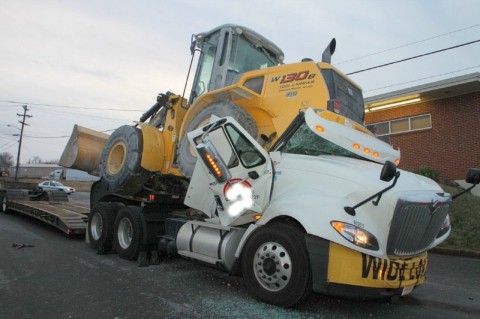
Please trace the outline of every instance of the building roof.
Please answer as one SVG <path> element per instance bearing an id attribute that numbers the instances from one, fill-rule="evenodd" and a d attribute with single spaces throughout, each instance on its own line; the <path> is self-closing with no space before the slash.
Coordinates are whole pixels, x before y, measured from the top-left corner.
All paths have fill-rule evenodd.
<path id="1" fill-rule="evenodd" d="M 394 103 L 399 105 L 404 104 L 408 104 L 420 101 L 424 102 L 424 101 L 447 98 L 464 94 L 476 92 L 480 92 L 480 73 L 478 72 L 468 74 L 443 80 L 429 83 L 391 92 L 369 97 L 364 99 L 365 103 L 365 109 L 368 110 L 372 108 L 379 107 Z"/>

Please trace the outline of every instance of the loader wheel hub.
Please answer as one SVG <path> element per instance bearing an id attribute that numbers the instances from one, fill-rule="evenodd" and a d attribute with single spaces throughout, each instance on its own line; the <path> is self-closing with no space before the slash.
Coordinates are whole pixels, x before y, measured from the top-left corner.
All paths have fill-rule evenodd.
<path id="1" fill-rule="evenodd" d="M 117 141 L 112 147 L 108 155 L 107 162 L 107 170 L 109 174 L 114 175 L 118 174 L 121 170 L 125 163 L 127 155 L 127 149 L 126 144 L 122 141 Z"/>

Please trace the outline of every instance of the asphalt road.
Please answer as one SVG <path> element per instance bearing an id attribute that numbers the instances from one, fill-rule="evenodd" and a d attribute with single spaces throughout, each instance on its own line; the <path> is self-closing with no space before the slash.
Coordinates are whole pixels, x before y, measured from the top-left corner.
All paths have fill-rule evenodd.
<path id="1" fill-rule="evenodd" d="M 232 276 L 199 263 L 178 258 L 167 259 L 157 266 L 137 267 L 135 263 L 123 260 L 113 254 L 100 256 L 87 246 L 82 238 L 76 237 L 70 238 L 54 228 L 23 216 L 0 214 L 0 318 L 313 318 L 480 318 L 480 259 L 473 259 L 431 254 L 429 260 L 428 278 L 426 283 L 410 295 L 400 299 L 360 302 L 314 294 L 304 303 L 292 309 L 283 309 L 256 301 L 248 295 L 241 277 Z M 34 246 L 17 249 L 11 244 L 28 244 Z"/>

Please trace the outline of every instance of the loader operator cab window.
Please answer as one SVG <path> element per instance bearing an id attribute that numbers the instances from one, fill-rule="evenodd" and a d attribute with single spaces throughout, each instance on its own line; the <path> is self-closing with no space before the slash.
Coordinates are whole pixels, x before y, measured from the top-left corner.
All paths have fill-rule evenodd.
<path id="1" fill-rule="evenodd" d="M 211 79 L 216 53 L 217 48 L 218 34 L 210 38 L 204 45 L 200 59 L 198 62 L 199 67 L 198 80 L 194 89 L 192 93 L 195 97 L 195 98 L 209 91 L 209 84 Z"/>
<path id="2" fill-rule="evenodd" d="M 249 71 L 261 69 L 279 64 L 279 61 L 275 54 L 264 48 L 259 40 L 252 40 L 251 42 L 245 34 L 238 34 L 231 30 L 222 29 L 209 35 L 208 38 L 204 38 L 202 43 L 200 44 L 202 52 L 198 61 L 197 70 L 189 103 L 193 103 L 199 96 L 215 89 L 219 89 L 233 84 L 237 82 L 242 74 Z"/>

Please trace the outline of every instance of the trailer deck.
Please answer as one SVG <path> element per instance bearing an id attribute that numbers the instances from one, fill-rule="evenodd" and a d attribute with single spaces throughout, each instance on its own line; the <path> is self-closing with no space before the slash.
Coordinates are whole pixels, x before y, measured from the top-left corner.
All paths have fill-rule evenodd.
<path id="1" fill-rule="evenodd" d="M 7 189 L 0 191 L 0 197 L 2 204 L 0 210 L 7 214 L 12 211 L 29 216 L 51 225 L 62 231 L 68 235 L 79 234 L 85 234 L 88 221 L 88 214 L 90 210 L 89 205 L 80 203 L 70 203 L 67 194 L 63 192 L 53 191 L 46 191 L 18 189 Z"/>

